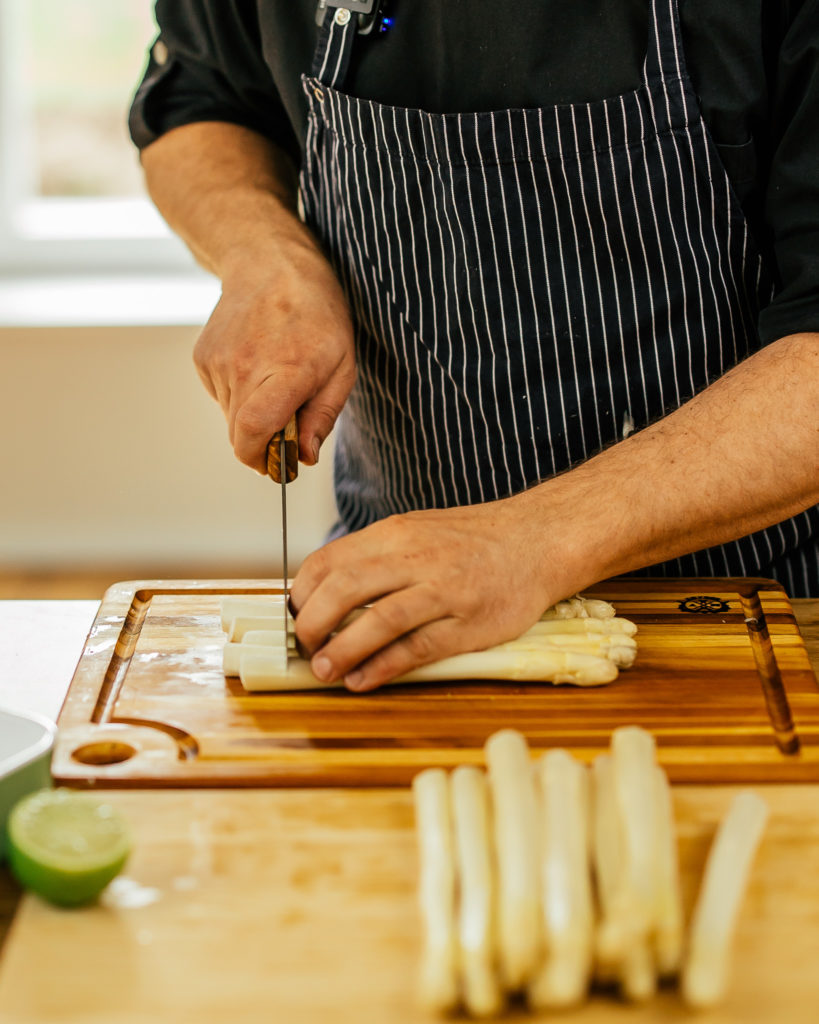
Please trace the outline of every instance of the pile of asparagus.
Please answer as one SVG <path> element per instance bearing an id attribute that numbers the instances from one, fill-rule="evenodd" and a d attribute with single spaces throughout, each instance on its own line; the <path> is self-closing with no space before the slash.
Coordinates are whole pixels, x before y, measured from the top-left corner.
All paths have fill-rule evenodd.
<path id="1" fill-rule="evenodd" d="M 586 998 L 593 983 L 614 984 L 628 1001 L 645 1001 L 654 994 L 658 979 L 680 977 L 682 997 L 690 1006 L 705 1007 L 719 1003 L 727 988 L 731 942 L 750 867 L 767 818 L 767 805 L 750 790 L 739 794 L 719 828 L 711 849 L 686 939 L 671 796 L 666 774 L 657 764 L 653 736 L 638 727 L 624 727 L 614 731 L 610 753 L 597 757 L 590 771 L 565 750 L 552 749 L 533 764 L 524 737 L 510 729 L 493 734 L 485 745 L 488 774 L 473 766 L 424 770 L 413 781 L 420 860 L 419 900 L 425 937 L 419 988 L 422 1005 L 440 1013 L 462 1008 L 478 1018 L 500 1014 L 510 993 L 523 993 L 532 1009 L 571 1007 Z"/>
<path id="2" fill-rule="evenodd" d="M 617 616 L 611 603 L 577 596 L 553 606 L 519 638 L 480 651 L 455 655 L 416 669 L 395 679 L 393 683 L 486 679 L 562 683 L 586 686 L 603 685 L 616 679 L 620 668 L 629 667 L 636 658 L 635 624 Z M 283 596 L 265 595 L 256 597 L 230 596 L 222 599 L 222 627 L 228 637 L 223 650 L 224 675 L 238 675 L 246 691 L 318 689 L 343 685 L 342 681 L 327 683 L 314 678 L 307 661 L 299 657 L 291 634 L 285 637 Z M 340 628 L 365 611 L 357 608 L 345 619 Z"/>

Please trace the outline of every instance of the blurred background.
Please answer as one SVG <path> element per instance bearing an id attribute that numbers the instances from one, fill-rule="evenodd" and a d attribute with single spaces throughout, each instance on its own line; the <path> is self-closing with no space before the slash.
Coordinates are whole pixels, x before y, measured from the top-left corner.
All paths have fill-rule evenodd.
<path id="1" fill-rule="evenodd" d="M 237 463 L 231 453 L 222 414 L 198 381 L 190 349 L 219 295 L 218 282 L 197 268 L 180 243 L 172 238 L 145 196 L 137 156 L 127 135 L 127 111 L 156 31 L 151 0 L 0 0 L 0 431 L 0 597 L 99 597 L 110 582 L 126 578 L 275 576 L 280 573 L 278 496 L 272 484 Z M 289 491 L 292 563 L 320 543 L 334 516 L 328 448 L 318 469 L 306 471 Z"/>
<path id="2" fill-rule="evenodd" d="M 23 55 L 21 91 L 27 98 L 33 136 L 33 190 L 41 196 L 132 196 L 142 195 L 141 177 L 125 128 L 123 101 L 134 88 L 147 45 L 156 33 L 152 3 L 141 0 L 72 0 L 71 4 L 52 0 L 18 0 Z"/>

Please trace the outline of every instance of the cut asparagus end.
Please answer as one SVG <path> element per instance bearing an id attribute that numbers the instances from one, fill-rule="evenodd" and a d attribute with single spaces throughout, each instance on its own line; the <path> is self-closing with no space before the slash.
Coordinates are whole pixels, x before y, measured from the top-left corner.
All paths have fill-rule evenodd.
<path id="1" fill-rule="evenodd" d="M 274 631 L 284 632 L 283 612 L 279 611 L 275 614 L 247 616 L 235 616 L 230 622 L 227 634 L 229 642 L 241 642 L 249 631 L 263 631 L 267 632 Z M 292 624 L 292 617 L 289 622 Z"/>
<path id="2" fill-rule="evenodd" d="M 224 632 L 228 632 L 233 619 L 237 617 L 248 617 L 271 616 L 281 612 L 284 599 L 284 595 L 259 595 L 255 596 L 239 595 L 225 595 L 220 601 L 221 627 Z"/>
<path id="3" fill-rule="evenodd" d="M 581 618 L 609 618 L 614 617 L 616 613 L 614 608 L 610 603 L 595 599 L 588 599 L 579 594 L 575 596 L 559 602 L 544 613 L 542 619 L 550 619 L 560 618 L 564 619 Z"/>
<path id="4" fill-rule="evenodd" d="M 243 687 L 249 691 L 266 689 L 271 679 L 276 679 L 280 685 L 285 684 L 288 673 L 288 650 L 285 646 L 249 646 L 239 652 L 239 676 Z M 309 666 L 304 666 L 309 670 Z"/>

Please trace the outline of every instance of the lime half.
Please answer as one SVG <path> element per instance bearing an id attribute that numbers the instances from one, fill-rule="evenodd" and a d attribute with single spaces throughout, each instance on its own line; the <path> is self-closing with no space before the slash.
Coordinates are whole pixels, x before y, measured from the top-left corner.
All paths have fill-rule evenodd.
<path id="1" fill-rule="evenodd" d="M 130 850 L 130 838 L 124 821 L 111 805 L 65 789 L 39 791 L 26 797 L 15 806 L 8 819 L 8 860 L 13 873 L 20 883 L 53 903 L 64 906 L 72 906 L 92 901 L 123 868 Z"/>

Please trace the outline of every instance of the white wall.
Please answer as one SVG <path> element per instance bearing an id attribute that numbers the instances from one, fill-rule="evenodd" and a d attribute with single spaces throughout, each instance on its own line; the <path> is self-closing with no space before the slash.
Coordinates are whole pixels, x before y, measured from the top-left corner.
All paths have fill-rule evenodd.
<path id="1" fill-rule="evenodd" d="M 239 464 L 233 456 L 221 411 L 201 385 L 190 356 L 198 328 L 181 327 L 1 328 L 0 338 L 0 566 L 24 569 L 167 564 L 179 569 L 222 564 L 247 567 L 249 574 L 263 576 L 280 572 L 280 501 L 274 484 Z M 296 565 L 322 538 L 334 519 L 329 444 L 318 468 L 304 470 L 287 492 L 291 561 Z"/>

